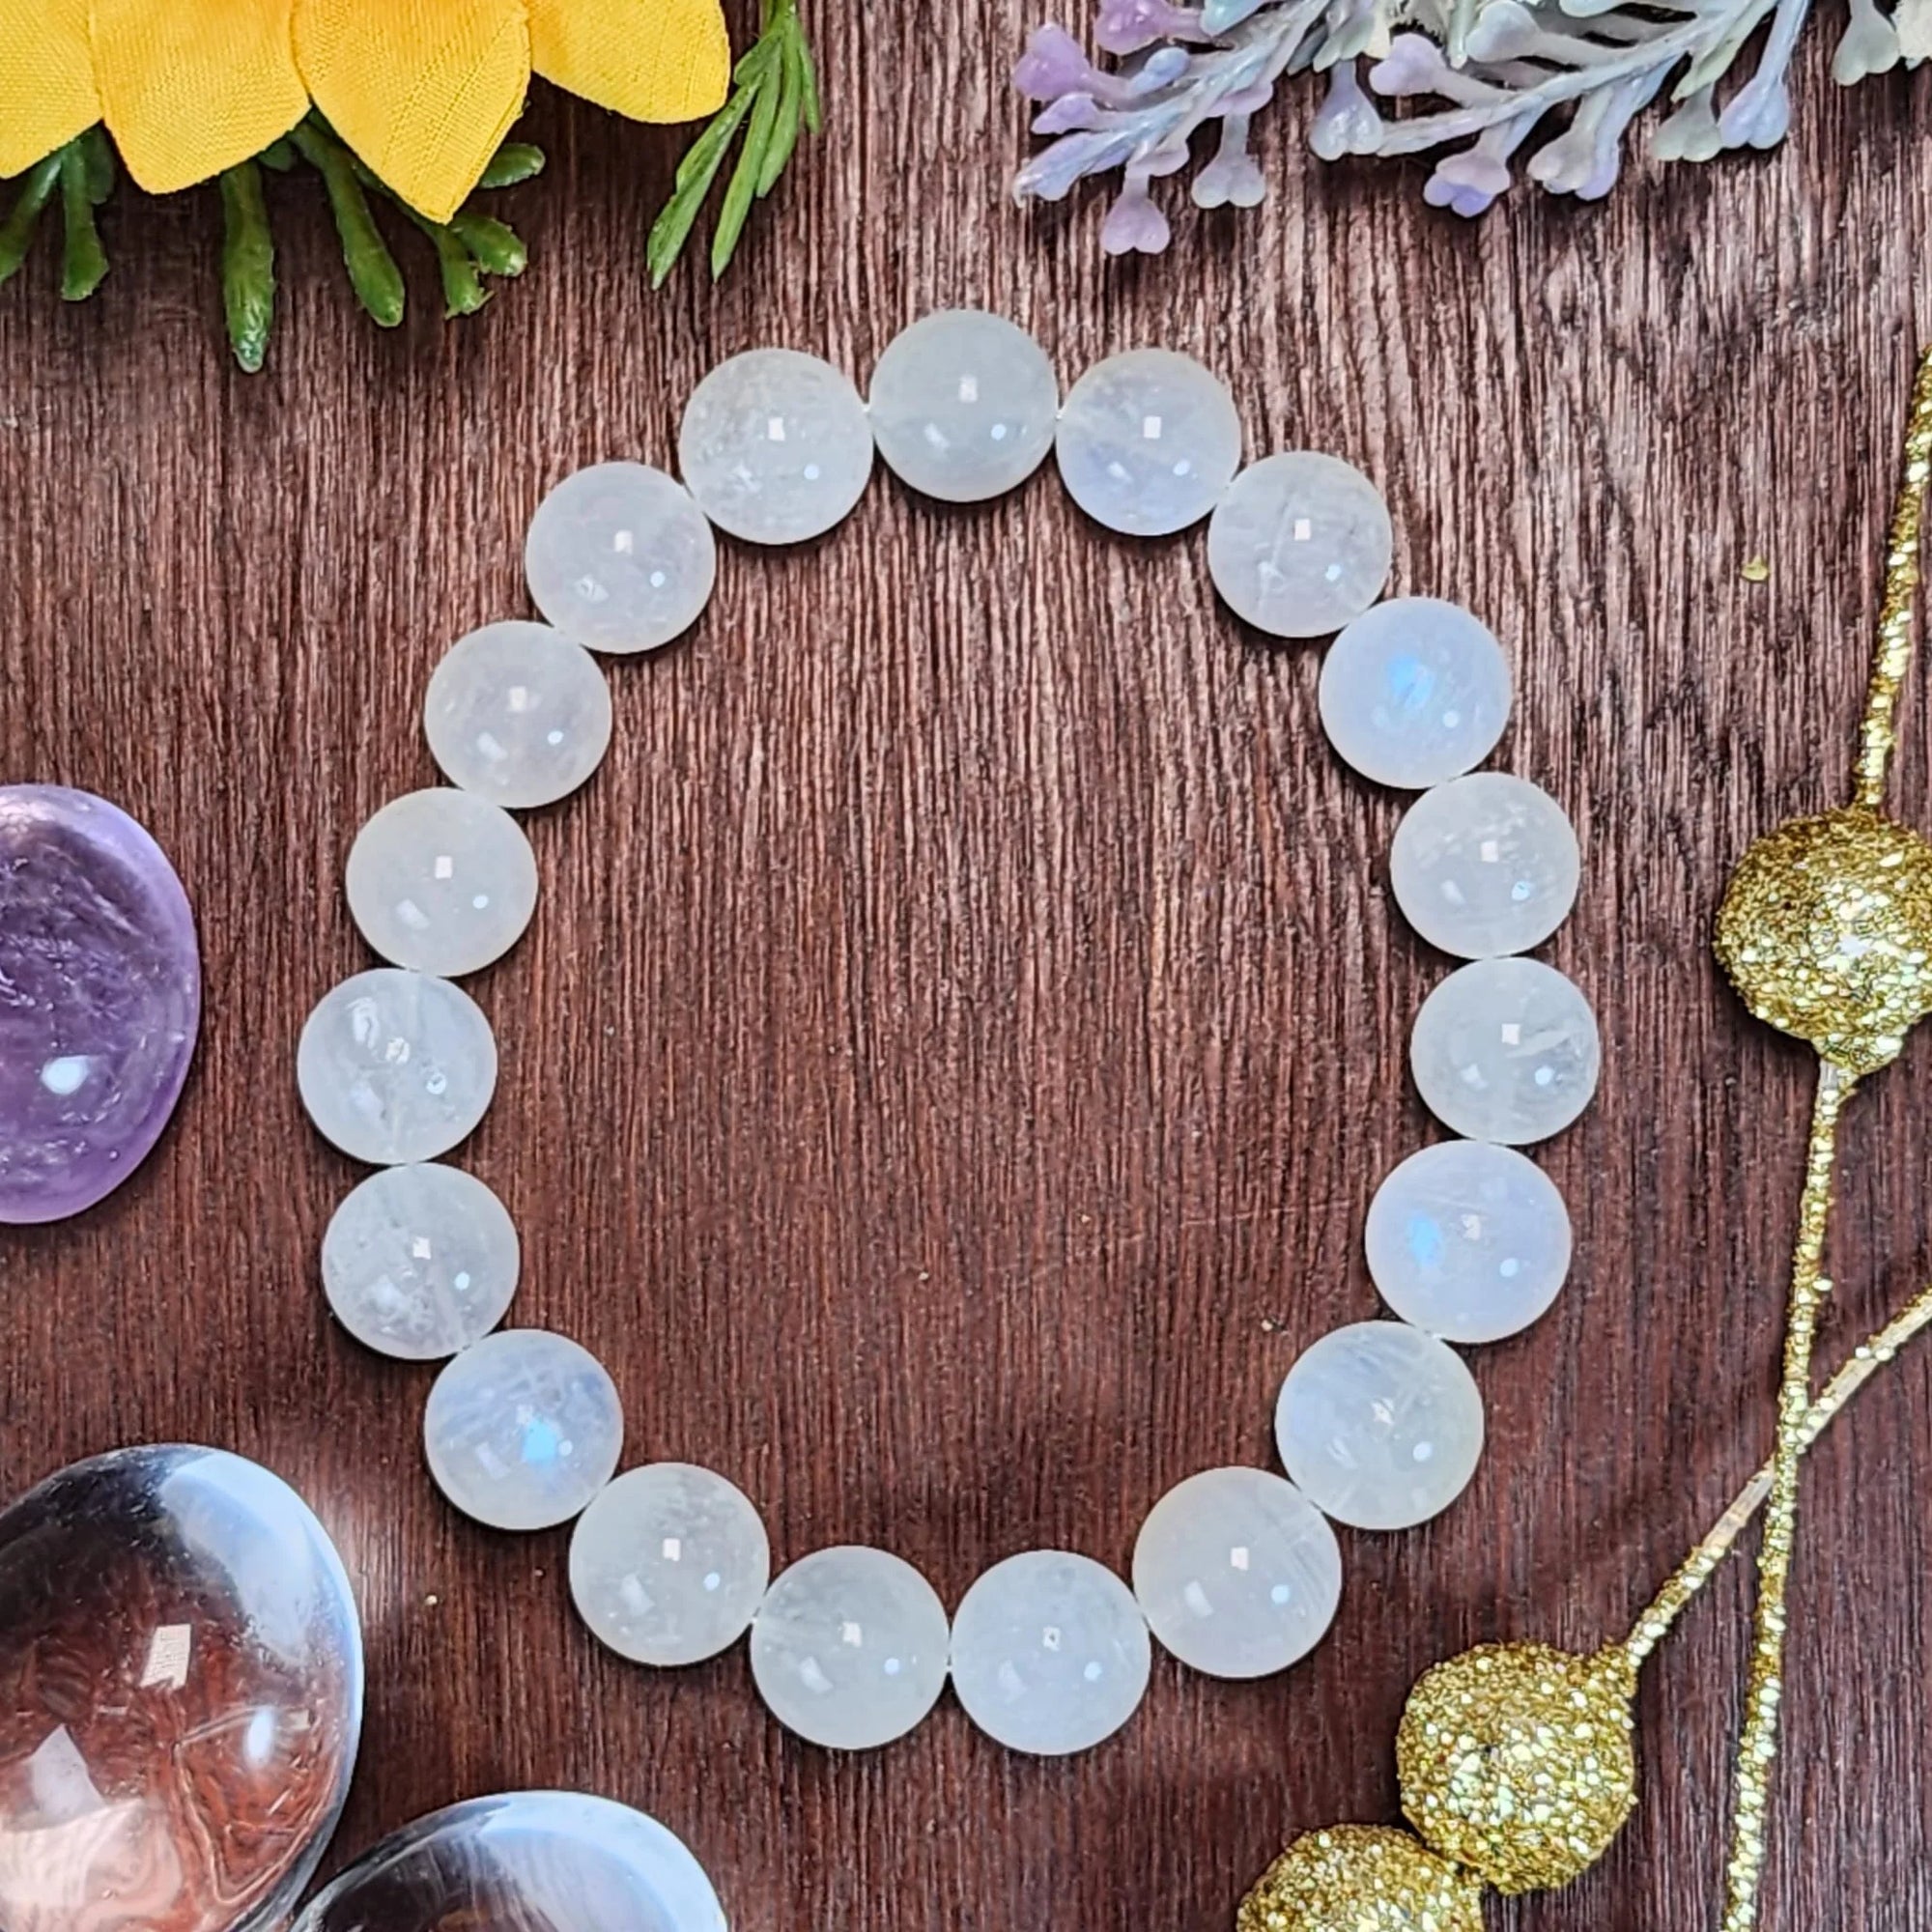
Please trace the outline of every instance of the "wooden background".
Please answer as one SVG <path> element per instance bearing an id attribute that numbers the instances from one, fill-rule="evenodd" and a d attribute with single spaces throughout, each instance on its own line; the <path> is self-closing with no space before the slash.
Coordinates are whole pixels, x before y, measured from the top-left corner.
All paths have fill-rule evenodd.
<path id="1" fill-rule="evenodd" d="M 432 1806 L 501 1787 L 582 1785 L 648 1807 L 694 1843 L 742 1932 L 1215 1932 L 1289 1834 L 1394 1813 L 1391 1734 L 1413 1675 L 1470 1641 L 1522 1634 L 1586 1646 L 1624 1625 L 1765 1450 L 1809 1060 L 1744 1018 L 1706 948 L 1714 898 L 1750 836 L 1843 792 L 1914 338 L 1932 333 L 1926 81 L 1830 82 L 1833 16 L 1800 59 L 1797 138 L 1777 156 L 1639 174 L 1595 211 L 1523 192 L 1474 228 L 1424 209 L 1412 167 L 1321 169 L 1301 154 L 1305 87 L 1266 117 L 1264 211 L 1182 220 L 1168 260 L 1104 268 L 1095 200 L 1029 219 L 1001 191 L 1025 140 L 1003 76 L 1030 20 L 1027 0 L 818 8 L 834 134 L 802 158 L 722 292 L 690 270 L 653 298 L 639 255 L 677 145 L 539 91 L 528 123 L 553 167 L 508 204 L 537 261 L 480 321 L 442 327 L 420 239 L 398 232 L 417 305 L 386 338 L 352 311 L 314 183 L 274 184 L 285 311 L 268 375 L 241 379 L 219 352 L 213 194 L 111 209 L 112 282 L 83 310 L 62 309 L 45 256 L 0 298 L 0 776 L 93 786 L 147 819 L 180 863 L 206 939 L 207 1033 L 178 1125 L 139 1179 L 78 1224 L 0 1236 L 0 1491 L 131 1438 L 201 1438 L 262 1458 L 304 1491 L 342 1545 L 366 1611 L 373 1682 L 364 1760 L 332 1863 Z M 682 397 L 726 353 L 766 341 L 821 351 L 863 379 L 899 326 L 952 302 L 986 303 L 1037 328 L 1068 380 L 1097 355 L 1151 340 L 1199 354 L 1232 381 L 1253 450 L 1310 443 L 1359 461 L 1387 487 L 1400 531 L 1394 588 L 1468 602 L 1510 642 L 1523 696 L 1501 758 L 1573 810 L 1587 857 L 1583 901 L 1550 953 L 1599 1003 L 1608 1061 L 1600 1104 L 1544 1155 L 1577 1222 L 1574 1283 L 1539 1328 L 1474 1356 L 1492 1441 L 1467 1497 L 1422 1531 L 1344 1538 L 1349 1587 L 1330 1641 L 1285 1679 L 1218 1687 L 1162 1661 L 1134 1727 L 1071 1763 L 1009 1757 L 947 1704 L 908 1742 L 857 1761 L 801 1747 L 762 1715 L 744 1655 L 657 1677 L 602 1655 L 568 1611 L 562 1533 L 511 1540 L 456 1518 L 422 1472 L 415 1429 L 430 1374 L 365 1355 L 327 1320 L 316 1244 L 355 1172 L 306 1130 L 291 1070 L 299 1021 L 327 983 L 365 963 L 338 886 L 360 819 L 434 773 L 414 720 L 433 662 L 468 627 L 523 611 L 521 532 L 547 485 L 594 458 L 669 459 Z M 1340 770 L 1316 723 L 1317 649 L 1264 645 L 1215 607 L 1199 536 L 1137 546 L 1086 526 L 1049 478 L 981 512 L 946 513 L 882 480 L 836 537 L 794 555 L 727 550 L 715 605 L 688 643 L 615 669 L 616 749 L 591 789 L 532 824 L 546 894 L 531 936 L 477 986 L 505 1049 L 499 1101 L 465 1157 L 519 1216 L 527 1266 L 514 1320 L 573 1333 L 611 1365 L 629 1404 L 629 1456 L 708 1462 L 761 1499 L 781 1561 L 837 1540 L 882 1541 L 925 1569 L 950 1602 L 1001 1555 L 1060 1543 L 1123 1567 L 1146 1508 L 1204 1465 L 1269 1460 L 1272 1395 L 1302 1345 L 1376 1309 L 1358 1240 L 1375 1183 L 1432 1131 L 1403 1071 L 1410 1016 L 1445 966 L 1406 933 L 1384 890 L 1397 801 Z M 1932 1601 L 1925 1578 L 1932 1354 L 1918 1352 L 1811 1461 L 1768 1923 L 1932 1932 Z M 1748 1591 L 1734 1567 L 1645 1680 L 1642 1814 L 1597 1872 L 1568 1894 L 1495 1911 L 1509 1932 L 1640 1932 L 1714 1925 Z M 1854 1111 L 1834 1237 L 1829 1364 L 1932 1266 L 1923 1037 Z M 1931 824 L 1922 670 L 1898 802 Z"/>

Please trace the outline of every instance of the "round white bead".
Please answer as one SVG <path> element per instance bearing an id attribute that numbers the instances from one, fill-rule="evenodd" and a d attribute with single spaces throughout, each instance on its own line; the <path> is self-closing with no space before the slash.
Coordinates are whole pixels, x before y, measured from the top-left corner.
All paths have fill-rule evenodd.
<path id="1" fill-rule="evenodd" d="M 458 1146 L 478 1125 L 494 1093 L 498 1060 L 490 1025 L 471 998 L 446 980 L 386 967 L 359 974 L 330 989 L 312 1011 L 300 1036 L 297 1058 L 298 1085 L 305 1108 L 318 1130 L 352 1158 L 382 1166 L 429 1161 Z"/>
<path id="2" fill-rule="evenodd" d="M 433 787 L 393 800 L 367 822 L 353 844 L 345 871 L 351 915 L 372 950 L 395 965 L 445 979 L 477 972 L 506 952 L 526 931 L 535 907 L 538 884 L 534 855 L 521 827 L 499 807 L 460 788 Z"/>
<path id="3" fill-rule="evenodd" d="M 1440 1513 L 1461 1494 L 1475 1471 L 1485 1439 L 1481 1393 L 1465 1366 L 1444 1344 L 1400 1321 L 1366 1321 L 1337 1329 L 1311 1346 L 1293 1366 L 1280 1392 L 1276 1415 L 1277 1443 L 1289 1476 L 1316 1507 L 1337 1520 L 1367 1530 L 1396 1530 L 1418 1524 Z"/>
<path id="4" fill-rule="evenodd" d="M 1572 1251 L 1571 1221 L 1559 1191 L 1535 1164 L 1510 1148 L 1459 1140 L 1432 1146 L 1407 1158 L 1381 1183 L 1366 1218 L 1368 1267 L 1385 1302 L 1406 1321 L 1447 1342 L 1472 1344 L 1497 1341 L 1527 1328 L 1549 1308 L 1567 1276 Z"/>
<path id="5" fill-rule="evenodd" d="M 547 806 L 572 793 L 594 773 L 608 750 L 612 728 L 611 699 L 604 675 L 586 651 L 546 625 L 509 620 L 466 635 L 442 659 L 430 679 L 423 717 L 432 755 L 452 783 L 505 810 Z"/>
<path id="6" fill-rule="evenodd" d="M 1361 615 L 1378 597 L 1391 568 L 1393 538 L 1389 513 L 1375 486 L 1359 470 L 1336 458 L 1306 450 L 1271 455 L 1241 472 L 1220 499 L 1209 527 L 1208 555 L 1210 574 L 1222 598 L 1238 616 L 1270 635 L 1296 639 L 1329 635 Z"/>
<path id="7" fill-rule="evenodd" d="M 595 1358 L 572 1340 L 538 1329 L 514 1329 L 493 1334 L 451 1360 L 432 1387 L 423 1423 L 426 1455 L 433 1480 L 456 1508 L 491 1528 L 535 1532 L 578 1517 L 610 1480 L 619 1461 L 623 1435 L 621 1406 L 612 1379 Z"/>
<path id="8" fill-rule="evenodd" d="M 1211 372 L 1188 356 L 1161 349 L 1140 349 L 1105 359 L 1082 375 L 1065 401 L 1055 442 L 1062 480 L 1080 508 L 1106 527 L 1131 535 L 1155 536 L 1180 531 L 1209 513 L 1228 488 L 1240 462 L 1240 424 L 1230 391 Z"/>
<path id="9" fill-rule="evenodd" d="M 778 546 L 804 541 L 833 528 L 856 507 L 869 478 L 875 445 L 864 403 L 845 375 L 814 356 L 784 349 L 761 349 L 735 355 L 702 379 L 687 405 L 679 439 L 679 463 L 689 489 L 704 512 L 722 528 L 749 542 Z"/>
<path id="10" fill-rule="evenodd" d="M 1575 905 L 1581 867 L 1577 838 L 1563 810 L 1540 787 L 1506 773 L 1476 773 L 1431 789 L 1412 805 L 1396 832 L 1391 850 L 1391 888 L 1406 918 L 1423 938 L 1446 952 L 1470 960 L 1526 952 L 1554 932 Z"/>
<path id="11" fill-rule="evenodd" d="M 872 381 L 868 411 L 879 453 L 908 486 L 943 502 L 978 502 L 1013 489 L 1033 474 L 1054 443 L 1060 391 L 1054 367 L 1033 338 L 1007 319 L 979 310 L 961 309 L 930 314 L 896 336 L 882 355 Z"/>
<path id="12" fill-rule="evenodd" d="M 1226 1679 L 1253 1679 L 1280 1672 L 1312 1650 L 1328 1629 L 1339 1605 L 1343 1577 L 1340 1546 L 1327 1520 L 1292 1484 L 1266 1470 L 1226 1466 L 1191 1477 L 1171 1490 L 1151 1510 L 1137 1539 L 1132 1564 L 1133 1589 L 1155 1637 L 1180 1662 L 1205 1674 Z"/>
<path id="13" fill-rule="evenodd" d="M 954 1690 L 972 1721 L 1008 1747 L 1038 1755 L 1063 1755 L 1093 1747 L 1126 1724 L 1145 1696 L 1151 1672 L 1151 1642 L 1147 1625 L 1131 1591 L 1113 1572 L 1082 1555 L 1040 1549 L 1011 1557 L 990 1569 L 974 1583 L 959 1606 L 952 1631 L 952 1666 Z"/>
<path id="14" fill-rule="evenodd" d="M 1600 1075 L 1601 1046 L 1596 1021 L 1586 998 L 1567 977 L 1539 961 L 1504 957 L 1463 966 L 1431 994 L 1418 1014 L 1409 1047 L 1412 1072 L 1424 1103 L 1452 1131 L 1470 1139 L 1519 1147 L 1547 1139 L 1572 1123 L 1590 1103 Z"/>
<path id="15" fill-rule="evenodd" d="M 700 616 L 714 590 L 717 565 L 715 538 L 710 525 L 687 490 L 657 468 L 620 461 L 592 466 L 564 478 L 544 499 L 532 520 L 526 541 L 526 576 L 533 599 L 546 618 L 565 637 L 604 654 L 633 654 L 661 647 L 682 635 Z"/>
<path id="16" fill-rule="evenodd" d="M 1489 629 L 1458 606 L 1429 598 L 1397 598 L 1376 606 L 1347 625 L 1326 655 L 1320 681 L 1319 705 L 1324 731 L 1345 762 L 1376 782 L 1402 789 L 1421 790 L 1468 773 L 1493 750 L 1506 726 L 1512 703 L 1512 676 L 1502 646 Z"/>
<path id="17" fill-rule="evenodd" d="M 890 1552 L 860 1547 L 839 1547 L 815 1552 L 787 1569 L 774 1583 L 752 1625 L 751 1658 L 758 1692 L 779 1721 L 810 1742 L 834 1749 L 865 1749 L 883 1746 L 911 1731 L 935 1705 L 946 1680 L 948 1623 L 943 1604 L 920 1573 Z"/>
<path id="18" fill-rule="evenodd" d="M 359 1184 L 339 1206 L 323 1238 L 322 1268 L 326 1293 L 336 1318 L 364 1346 L 394 1358 L 423 1361 L 449 1357 L 482 1339 L 500 1322 L 514 1295 L 520 1272 L 520 1243 L 513 1221 L 490 1187 L 463 1171 L 436 1164 L 412 1164 L 385 1169 Z"/>
<path id="19" fill-rule="evenodd" d="M 693 1664 L 727 1650 L 750 1627 L 771 1580 L 768 1536 L 754 1507 L 735 1485 L 709 1470 L 686 1464 L 661 1463 L 630 1470 L 606 1487 L 589 1505 L 573 1533 L 569 1563 L 570 1587 L 578 1613 L 599 1640 L 628 1660 L 660 1667 Z"/>

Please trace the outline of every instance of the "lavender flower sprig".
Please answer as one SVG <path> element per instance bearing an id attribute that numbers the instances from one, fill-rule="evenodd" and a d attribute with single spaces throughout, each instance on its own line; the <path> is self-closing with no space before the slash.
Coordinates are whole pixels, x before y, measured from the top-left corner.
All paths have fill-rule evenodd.
<path id="1" fill-rule="evenodd" d="M 1727 149 L 1775 147 L 1790 128 L 1787 70 L 1815 0 L 1207 0 L 1195 7 L 1165 0 L 1102 0 L 1094 40 L 1119 65 L 1097 66 L 1062 27 L 1037 29 L 1013 72 L 1016 87 L 1040 106 L 1033 130 L 1056 138 L 1028 161 L 1013 184 L 1017 199 L 1060 200 L 1083 179 L 1120 173 L 1123 183 L 1101 234 L 1107 252 L 1160 251 L 1172 233 L 1150 184 L 1188 166 L 1195 133 L 1218 122 L 1219 149 L 1191 184 L 1197 206 L 1254 206 L 1266 185 L 1247 148 L 1251 124 L 1286 75 L 1326 71 L 1329 87 L 1308 133 L 1319 156 L 1411 155 L 1448 147 L 1423 190 L 1429 202 L 1469 216 L 1485 212 L 1511 185 L 1517 154 L 1560 114 L 1568 119 L 1529 156 L 1525 173 L 1548 191 L 1600 199 L 1616 184 L 1634 122 L 1668 86 L 1674 109 L 1650 134 L 1650 153 L 1661 160 L 1705 160 Z M 1932 0 L 1853 0 L 1833 71 L 1843 84 L 1932 57 Z M 1755 71 L 1732 84 L 1746 43 L 1770 19 Z M 1385 117 L 1372 98 L 1444 105 Z M 1367 55 L 1367 92 L 1356 69 Z"/>

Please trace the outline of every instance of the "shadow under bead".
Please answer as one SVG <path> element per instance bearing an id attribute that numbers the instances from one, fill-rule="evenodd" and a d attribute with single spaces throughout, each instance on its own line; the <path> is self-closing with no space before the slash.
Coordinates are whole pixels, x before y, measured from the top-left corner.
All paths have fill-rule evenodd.
<path id="1" fill-rule="evenodd" d="M 1473 1874 L 1433 1852 L 1405 1831 L 1380 1827 L 1340 1826 L 1300 1836 L 1271 1864 L 1239 1908 L 1235 1932 L 1483 1932 L 1483 1885 Z"/>
<path id="2" fill-rule="evenodd" d="M 1398 1773 L 1404 1811 L 1425 1843 L 1507 1894 L 1562 1887 L 1598 1861 L 1621 1830 L 1637 1801 L 1633 1712 L 1637 1671 L 1624 1645 L 1586 1658 L 1535 1642 L 1485 1645 L 1429 1669 L 1410 1692 L 1397 1737 Z"/>
<path id="3" fill-rule="evenodd" d="M 1913 1025 L 1932 1011 L 1932 843 L 1867 806 L 1858 805 L 1785 824 L 1753 844 L 1736 870 L 1719 913 L 1715 944 L 1718 957 L 1755 1016 L 1812 1044 L 1824 1058 L 1856 1076 L 1869 1074 L 1896 1059 Z"/>

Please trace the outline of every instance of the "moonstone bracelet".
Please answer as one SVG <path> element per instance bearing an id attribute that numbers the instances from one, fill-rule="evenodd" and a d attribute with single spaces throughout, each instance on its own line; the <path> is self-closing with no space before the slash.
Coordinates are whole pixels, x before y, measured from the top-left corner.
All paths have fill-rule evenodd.
<path id="1" fill-rule="evenodd" d="M 919 1724 L 950 1681 L 972 1720 L 1015 1749 L 1051 1756 L 1097 1745 L 1134 1715 L 1151 1676 L 1151 1637 L 1198 1671 L 1237 1680 L 1279 1672 L 1311 1650 L 1333 1621 L 1343 1581 L 1336 1523 L 1400 1530 L 1443 1511 L 1470 1481 L 1484 1445 L 1483 1401 L 1452 1348 L 1519 1333 L 1548 1308 L 1570 1267 L 1571 1225 L 1555 1187 L 1518 1149 L 1566 1128 L 1593 1096 L 1601 1053 L 1591 1008 L 1571 980 L 1522 954 L 1557 929 L 1578 890 L 1578 844 L 1561 809 L 1533 783 L 1474 769 L 1500 741 L 1512 701 L 1510 668 L 1494 636 L 1456 606 L 1414 597 L 1378 604 L 1394 554 L 1389 513 L 1368 478 L 1336 457 L 1292 450 L 1240 469 L 1240 422 L 1228 388 L 1190 357 L 1147 348 L 1098 363 L 1061 405 L 1053 367 L 1034 340 L 1002 318 L 962 310 L 926 317 L 881 357 L 868 407 L 844 376 L 815 357 L 777 348 L 734 356 L 702 380 L 687 408 L 677 448 L 685 484 L 638 463 L 604 463 L 564 479 L 535 512 L 526 572 L 544 623 L 496 623 L 458 641 L 430 680 L 426 736 L 449 784 L 387 804 L 356 837 L 346 868 L 350 910 L 383 965 L 327 993 L 303 1028 L 297 1065 L 303 1103 L 325 1137 L 380 1171 L 345 1200 L 323 1241 L 323 1281 L 340 1321 L 369 1348 L 410 1360 L 450 1359 L 429 1394 L 424 1437 L 431 1474 L 456 1507 L 491 1527 L 530 1531 L 579 1519 L 568 1564 L 575 1605 L 601 1641 L 646 1665 L 696 1663 L 750 1635 L 759 1692 L 787 1728 L 834 1749 L 876 1747 Z M 1280 1388 L 1275 1433 L 1286 1476 L 1235 1466 L 1192 1476 L 1152 1507 L 1132 1552 L 1132 1585 L 1085 1555 L 1036 1549 L 998 1563 L 971 1587 L 952 1617 L 919 1572 L 882 1549 L 821 1548 L 771 1579 L 768 1537 L 753 1502 L 720 1474 L 670 1463 L 619 1474 L 623 1415 L 611 1376 L 574 1341 L 539 1330 L 497 1330 L 518 1285 L 519 1244 L 511 1218 L 481 1181 L 436 1162 L 473 1130 L 493 1096 L 497 1059 L 489 1022 L 452 980 L 502 956 L 530 922 L 539 885 L 529 844 L 510 812 L 554 803 L 591 777 L 611 738 L 611 697 L 587 648 L 614 656 L 659 649 L 697 621 L 717 578 L 715 527 L 754 545 L 799 543 L 832 529 L 863 497 L 876 449 L 910 487 L 941 501 L 974 503 L 1020 486 L 1054 449 L 1065 487 L 1088 515 L 1123 534 L 1163 537 L 1210 518 L 1207 553 L 1217 591 L 1237 616 L 1274 638 L 1337 637 L 1320 678 L 1320 715 L 1337 753 L 1373 781 L 1422 793 L 1395 835 L 1392 890 L 1414 929 L 1463 964 L 1421 1007 L 1409 1048 L 1419 1093 L 1457 1139 L 1423 1149 L 1387 1177 L 1367 1216 L 1370 1272 L 1397 1318 L 1344 1326 L 1306 1349 Z"/>

